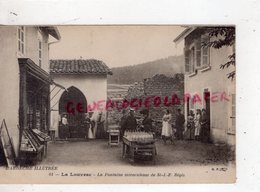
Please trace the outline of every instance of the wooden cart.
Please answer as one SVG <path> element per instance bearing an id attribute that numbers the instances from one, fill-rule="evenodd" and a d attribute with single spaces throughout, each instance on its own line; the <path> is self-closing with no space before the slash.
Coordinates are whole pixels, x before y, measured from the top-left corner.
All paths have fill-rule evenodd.
<path id="1" fill-rule="evenodd" d="M 156 163 L 156 157 L 155 159 L 156 153 L 156 151 L 155 140 L 141 141 L 133 141 L 124 136 L 123 139 L 123 144 L 122 157 L 124 158 L 128 157 L 129 161 L 132 163 L 134 163 L 136 158 L 139 157 L 150 156 L 154 164 Z"/>

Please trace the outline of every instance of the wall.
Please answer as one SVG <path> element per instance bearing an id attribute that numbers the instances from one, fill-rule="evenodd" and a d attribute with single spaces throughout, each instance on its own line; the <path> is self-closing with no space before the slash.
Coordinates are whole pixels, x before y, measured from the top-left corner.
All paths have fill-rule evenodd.
<path id="1" fill-rule="evenodd" d="M 14 144 L 16 155 L 18 155 L 19 139 L 19 131 L 17 127 L 19 120 L 18 116 L 19 112 L 19 67 L 17 57 L 17 27 L 5 27 L 1 26 L 0 29 L 0 88 L 0 94 L 1 92 L 0 101 L 0 105 L 1 109 L 0 114 L 0 118 L 1 124 L 3 119 L 5 119 L 6 123 Z"/>
<path id="2" fill-rule="evenodd" d="M 85 96 L 88 104 L 92 104 L 93 102 L 102 101 L 102 100 L 106 101 L 107 99 L 107 78 L 104 74 L 104 76 L 92 75 L 53 75 L 53 78 L 55 82 L 65 87 L 66 88 L 73 86 L 79 89 Z M 55 96 L 53 100 L 51 100 L 51 107 L 56 103 L 57 103 L 53 109 L 51 113 L 51 128 L 55 130 L 56 130 L 56 138 L 58 135 L 58 126 L 57 122 L 59 117 L 58 113 L 59 107 L 59 100 L 63 92 L 63 90 L 62 90 Z M 56 88 L 51 94 L 50 98 L 52 98 L 57 92 L 59 88 Z M 51 90 L 53 87 L 52 85 Z"/>
<path id="3" fill-rule="evenodd" d="M 164 75 L 160 74 L 161 75 L 156 75 L 151 78 L 145 79 L 144 82 L 144 91 L 145 97 L 154 96 L 159 96 L 161 99 L 163 104 L 163 99 L 167 96 L 169 97 L 169 101 L 171 101 L 172 95 L 175 94 L 179 97 L 178 98 L 182 99 L 184 94 L 184 78 L 183 74 L 176 74 L 172 77 L 168 77 Z M 173 119 L 173 123 L 174 121 L 176 116 L 176 112 L 178 108 L 182 109 L 183 112 L 183 103 L 182 103 L 178 105 L 177 104 L 166 107 L 162 104 L 158 107 L 155 107 L 151 109 L 151 116 L 155 119 L 160 119 L 161 121 L 163 114 L 163 109 L 168 108 L 172 114 Z"/>
<path id="4" fill-rule="evenodd" d="M 38 47 L 39 34 L 42 38 L 42 61 L 41 68 L 48 72 L 49 72 L 49 60 L 48 41 L 48 34 L 41 32 L 39 33 L 39 31 L 38 27 L 26 27 L 26 52 L 25 57 L 27 57 L 34 61 L 35 65 L 39 65 L 39 51 Z"/>
<path id="5" fill-rule="evenodd" d="M 113 84 L 108 84 L 108 88 L 107 92 L 108 100 L 123 102 L 124 98 L 129 94 L 129 92 L 131 85 Z M 120 112 L 117 110 L 112 108 L 108 108 L 107 111 L 107 124 L 112 125 L 117 124 L 119 123 L 122 116 L 122 112 Z M 142 86 L 143 88 L 143 85 Z"/>
<path id="6" fill-rule="evenodd" d="M 176 116 L 176 112 L 177 108 L 181 108 L 183 111 L 183 103 L 173 105 L 166 107 L 163 103 L 165 96 L 169 96 L 169 101 L 171 101 L 172 95 L 175 94 L 177 95 L 179 99 L 182 99 L 184 94 L 184 74 L 177 74 L 171 77 L 162 74 L 158 74 L 150 78 L 144 79 L 143 82 L 137 82 L 129 87 L 128 92 L 125 98 L 129 101 L 132 99 L 137 98 L 142 99 L 144 102 L 146 98 L 156 96 L 161 98 L 161 105 L 154 107 L 152 98 L 151 101 L 151 105 L 149 108 L 150 116 L 154 121 L 154 127 L 157 134 L 160 135 L 161 129 L 162 127 L 161 122 L 164 112 L 163 112 L 165 108 L 169 109 L 173 117 L 173 123 Z M 108 113 L 109 118 L 117 120 L 122 116 L 122 112 L 115 110 Z M 141 116 L 140 112 L 144 107 L 144 103 L 136 112 L 136 117 Z"/>
<path id="7" fill-rule="evenodd" d="M 203 72 L 199 69 L 197 74 L 193 76 L 185 75 L 185 93 L 194 94 L 196 93 L 203 97 L 203 89 L 208 88 L 211 93 L 217 92 L 221 93 L 224 92 L 228 94 L 230 87 L 235 87 L 235 81 L 232 81 L 226 77 L 228 73 L 234 66 L 229 67 L 229 69 L 223 69 L 225 70 L 220 69 L 220 64 L 227 62 L 228 55 L 232 54 L 232 48 L 224 47 L 225 48 L 218 49 L 210 48 L 210 62 L 211 68 L 208 70 Z M 217 102 L 211 102 L 211 137 L 214 143 L 227 143 L 231 145 L 235 145 L 235 135 L 227 135 L 228 123 L 228 109 L 229 105 L 228 101 L 221 101 L 219 96 Z M 198 103 L 195 108 L 204 108 L 204 102 L 200 103 L 202 104 Z M 185 112 L 187 116 L 187 104 L 185 104 Z"/>

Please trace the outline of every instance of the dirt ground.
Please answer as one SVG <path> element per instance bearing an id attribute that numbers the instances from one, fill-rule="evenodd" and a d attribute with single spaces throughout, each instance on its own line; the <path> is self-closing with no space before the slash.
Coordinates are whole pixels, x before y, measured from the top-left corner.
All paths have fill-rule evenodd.
<path id="1" fill-rule="evenodd" d="M 109 165 L 130 165 L 127 159 L 122 159 L 122 143 L 119 147 L 115 146 L 112 147 L 108 146 L 107 140 L 91 140 L 87 141 L 73 141 L 57 141 L 54 143 L 48 143 L 48 152 L 47 157 L 39 164 L 44 165 L 58 165 L 87 166 L 91 165 L 96 166 L 100 165 L 104 166 Z M 160 139 L 156 143 L 157 152 L 156 161 L 156 166 L 181 165 L 225 165 L 229 163 L 234 163 L 234 153 L 230 152 L 229 148 L 227 146 L 210 144 L 206 144 L 196 141 L 175 141 L 173 145 L 169 143 L 165 145 Z M 144 161 L 140 162 L 137 162 L 137 165 L 148 165 L 152 163 L 151 161 Z"/>

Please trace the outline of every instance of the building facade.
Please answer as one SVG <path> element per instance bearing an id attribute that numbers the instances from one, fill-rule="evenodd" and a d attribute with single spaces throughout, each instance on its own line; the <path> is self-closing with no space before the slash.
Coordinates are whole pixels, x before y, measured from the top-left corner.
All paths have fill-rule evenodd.
<path id="1" fill-rule="evenodd" d="M 60 36 L 56 27 L 51 27 L 7 26 L 0 26 L 0 78 L 1 76 L 0 87 L 1 91 L 0 104 L 1 108 L 0 117 L 1 122 L 5 120 L 13 145 L 16 159 L 19 155 L 19 148 L 21 140 L 21 136 L 24 129 L 37 129 L 48 133 L 49 121 L 49 114 L 48 110 L 49 106 L 49 88 L 52 81 L 49 75 L 49 50 L 50 36 L 54 37 L 53 41 L 59 40 Z"/>
<path id="2" fill-rule="evenodd" d="M 85 117 L 85 113 L 93 113 L 94 117 L 98 113 L 102 112 L 102 119 L 106 119 L 106 112 L 105 107 L 107 99 L 107 76 L 112 74 L 111 70 L 106 66 L 104 62 L 94 59 L 84 60 L 50 60 L 50 70 L 52 78 L 55 82 L 62 85 L 66 90 L 62 90 L 53 85 L 51 89 L 51 129 L 55 131 L 55 137 L 62 139 L 65 139 L 66 137 L 75 139 L 80 138 L 87 138 L 88 136 L 87 130 L 81 125 Z M 67 117 L 69 129 L 63 133 L 61 123 L 61 117 L 66 114 Z M 103 127 L 100 134 L 97 138 L 105 136 L 106 120 L 104 123 L 104 130 Z M 103 105 L 98 107 L 97 105 Z"/>
<path id="3" fill-rule="evenodd" d="M 183 31 L 173 42 L 178 43 L 184 40 L 185 70 L 185 78 L 184 82 L 185 94 L 185 116 L 187 120 L 189 110 L 197 111 L 195 110 L 204 108 L 209 116 L 210 128 L 210 140 L 214 143 L 224 143 L 233 146 L 235 145 L 235 96 L 236 98 L 235 89 L 235 79 L 228 79 L 227 74 L 236 68 L 232 65 L 224 69 L 220 69 L 220 65 L 225 63 L 228 61 L 228 57 L 234 53 L 234 46 L 224 46 L 218 49 L 213 48 L 209 46 L 205 46 L 205 43 L 223 38 L 221 35 L 214 37 L 210 37 L 208 33 L 205 33 L 205 28 L 201 27 L 190 27 Z"/>

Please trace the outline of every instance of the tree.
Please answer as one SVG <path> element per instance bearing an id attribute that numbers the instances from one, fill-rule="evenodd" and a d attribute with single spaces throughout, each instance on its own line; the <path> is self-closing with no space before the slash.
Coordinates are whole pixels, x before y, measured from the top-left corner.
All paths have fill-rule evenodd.
<path id="1" fill-rule="evenodd" d="M 235 44 L 235 27 L 207 27 L 205 31 L 209 36 L 210 37 L 210 41 L 206 42 L 202 42 L 202 46 L 207 46 L 219 49 L 225 46 L 234 46 Z M 228 56 L 228 60 L 226 63 L 220 64 L 220 69 L 224 69 L 230 67 L 231 65 L 235 66 L 235 48 L 234 51 L 231 55 Z M 234 69 L 233 71 L 227 74 L 228 78 L 233 80 L 235 76 L 236 72 Z"/>

